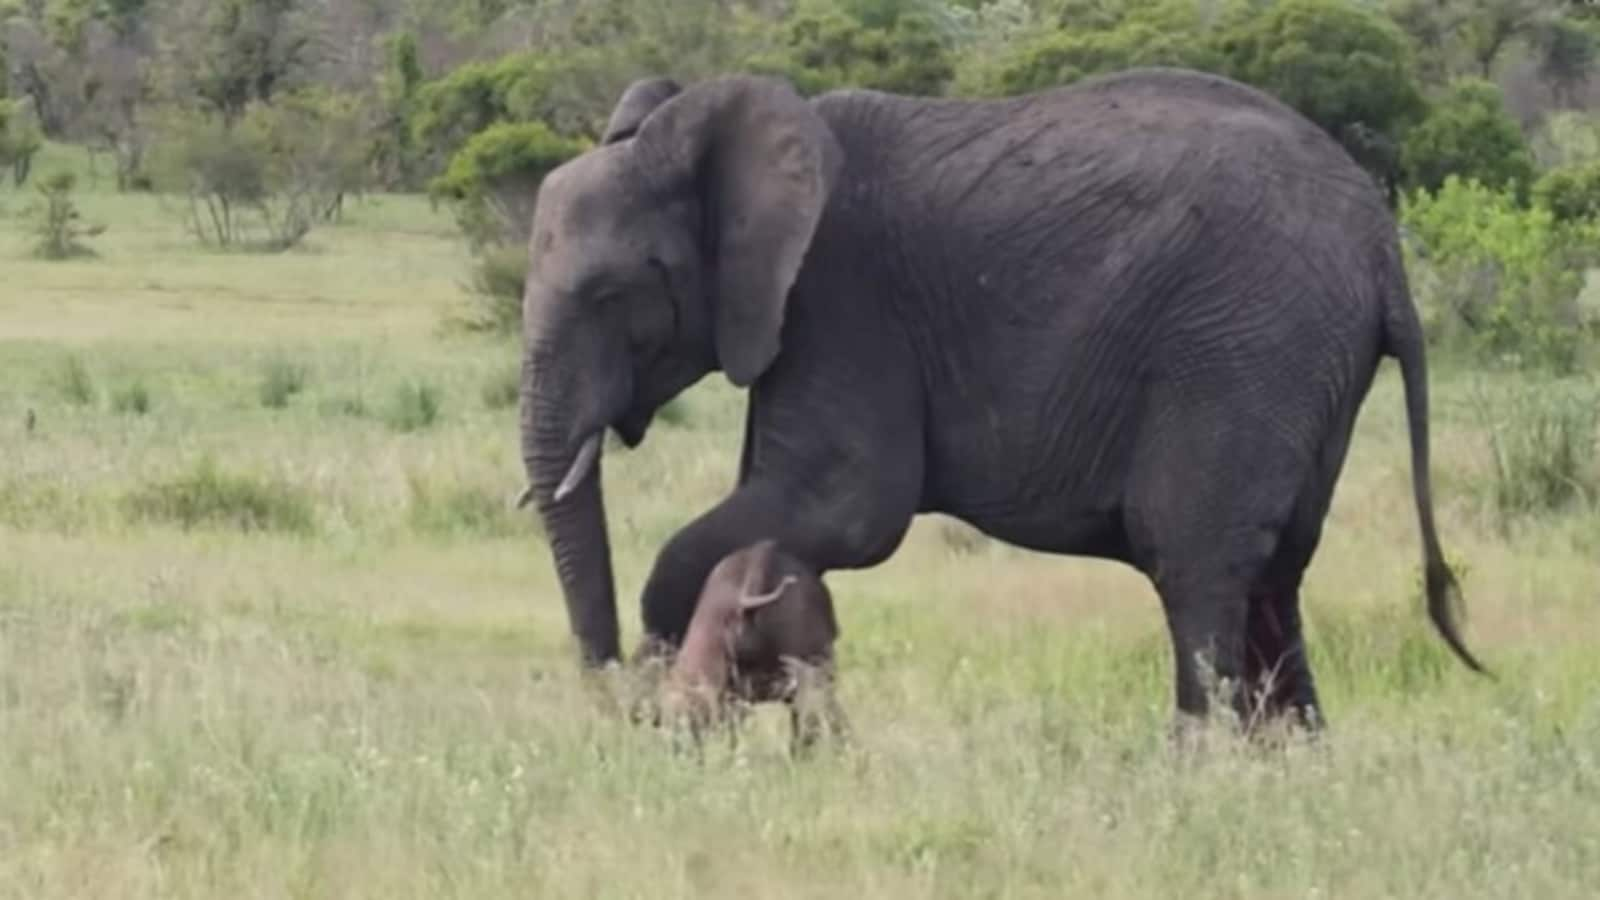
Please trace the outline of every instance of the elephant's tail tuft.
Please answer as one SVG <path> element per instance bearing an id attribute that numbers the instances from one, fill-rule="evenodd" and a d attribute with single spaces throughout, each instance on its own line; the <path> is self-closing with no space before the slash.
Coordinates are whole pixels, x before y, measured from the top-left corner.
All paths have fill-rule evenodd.
<path id="1" fill-rule="evenodd" d="M 1429 403 L 1425 349 L 1421 328 L 1407 287 L 1403 269 L 1396 257 L 1392 270 L 1387 273 L 1384 352 L 1398 361 L 1402 376 L 1410 441 L 1414 496 L 1423 543 L 1425 582 L 1428 615 L 1445 642 L 1459 659 L 1474 672 L 1491 677 L 1490 673 L 1464 645 L 1457 622 L 1457 611 L 1461 605 L 1461 592 L 1455 575 L 1444 558 L 1435 525 L 1430 472 Z"/>

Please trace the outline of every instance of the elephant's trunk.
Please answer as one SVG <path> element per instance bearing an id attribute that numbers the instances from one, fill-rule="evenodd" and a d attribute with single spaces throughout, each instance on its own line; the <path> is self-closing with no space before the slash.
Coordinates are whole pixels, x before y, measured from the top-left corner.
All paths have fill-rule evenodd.
<path id="1" fill-rule="evenodd" d="M 532 498 L 542 518 L 565 599 L 572 631 L 577 639 L 584 665 L 592 667 L 620 660 L 619 633 L 611 557 L 602 492 L 598 442 L 603 435 L 599 431 L 574 442 L 570 396 L 563 398 L 561 379 L 550 377 L 549 357 L 531 344 L 524 357 L 521 398 L 521 447 Z"/>

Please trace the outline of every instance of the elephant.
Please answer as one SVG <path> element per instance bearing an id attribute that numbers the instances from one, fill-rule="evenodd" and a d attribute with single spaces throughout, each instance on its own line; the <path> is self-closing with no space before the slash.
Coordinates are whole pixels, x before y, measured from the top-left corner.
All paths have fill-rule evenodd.
<path id="1" fill-rule="evenodd" d="M 754 540 L 773 539 L 818 573 L 874 567 L 896 553 L 918 514 L 943 513 L 1019 549 L 1117 561 L 1143 573 L 1158 594 L 1172 644 L 1177 724 L 1214 712 L 1211 675 L 1234 710 L 1321 728 L 1324 721 L 1303 641 L 1299 599 L 1360 410 L 1383 358 L 1397 359 L 1401 374 L 1429 619 L 1465 667 L 1490 675 L 1462 641 L 1455 618 L 1461 591 L 1436 534 L 1430 484 L 1426 353 L 1390 209 L 1375 182 L 1325 131 L 1266 93 L 1224 77 L 1176 68 L 1138 68 L 1009 99 L 920 98 L 853 88 L 804 97 L 784 78 L 731 73 L 688 84 L 647 77 L 624 90 L 597 145 L 549 172 L 538 187 L 528 245 L 519 421 L 528 499 L 541 516 L 584 671 L 622 662 L 602 480 L 601 441 L 609 428 L 627 449 L 642 443 L 658 408 L 716 370 L 745 393 L 746 411 L 736 481 L 726 496 L 678 530 L 659 550 L 641 591 L 642 655 L 675 652 L 692 617 L 700 587 L 717 561 Z"/>
<path id="2" fill-rule="evenodd" d="M 682 645 L 666 677 L 662 704 L 671 719 L 686 720 L 697 741 L 707 724 L 729 717 L 736 725 L 739 716 L 727 716 L 734 703 L 782 702 L 789 706 L 792 750 L 798 754 L 810 750 L 825 732 L 845 738 L 848 727 L 836 696 L 833 646 L 840 633 L 829 589 L 816 573 L 769 538 L 730 553 L 713 568 L 698 599 Z"/>

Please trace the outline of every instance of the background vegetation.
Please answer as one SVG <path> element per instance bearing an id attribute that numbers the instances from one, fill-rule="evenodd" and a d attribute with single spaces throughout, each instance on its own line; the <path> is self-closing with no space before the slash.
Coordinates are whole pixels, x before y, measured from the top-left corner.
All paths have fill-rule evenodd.
<path id="1" fill-rule="evenodd" d="M 1600 667 L 1593 652 L 1600 532 L 1595 257 L 1600 245 L 1600 97 L 1591 85 L 1597 28 L 1589 6 L 1536 0 L 537 0 L 0 0 L 0 755 L 0 896 L 837 896 L 1589 896 L 1600 868 Z M 992 96 L 1049 87 L 1136 64 L 1182 64 L 1230 74 L 1276 92 L 1338 138 L 1391 194 L 1432 346 L 1437 498 L 1445 544 L 1464 575 L 1470 639 L 1503 676 L 1494 685 L 1470 678 L 1442 650 L 1419 611 L 1416 534 L 1398 379 L 1386 367 L 1368 402 L 1305 595 L 1311 650 L 1335 729 L 1324 744 L 1264 754 L 1229 746 L 1187 764 L 1164 753 L 1171 662 L 1157 602 L 1145 582 L 1118 567 L 1006 549 L 938 517 L 919 521 L 904 550 L 877 570 L 829 576 L 841 603 L 845 700 L 860 734 L 856 749 L 795 767 L 769 715 L 737 753 L 718 746 L 702 765 L 674 757 L 654 734 L 621 724 L 574 675 L 560 594 L 535 520 L 508 507 L 522 483 L 514 436 L 524 212 L 541 174 L 593 141 L 622 85 L 643 74 L 698 77 L 732 69 L 782 73 L 808 93 L 849 85 L 945 96 Z M 606 467 L 624 620 L 660 543 L 731 480 L 743 405 L 721 380 L 708 379 L 671 408 L 646 444 Z"/>

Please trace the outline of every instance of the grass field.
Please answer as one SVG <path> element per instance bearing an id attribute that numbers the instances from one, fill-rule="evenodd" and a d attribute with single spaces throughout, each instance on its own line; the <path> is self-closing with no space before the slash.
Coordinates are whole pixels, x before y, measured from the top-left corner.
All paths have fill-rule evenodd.
<path id="1" fill-rule="evenodd" d="M 859 733 L 856 747 L 799 765 L 784 757 L 782 717 L 763 714 L 738 752 L 717 747 L 702 764 L 672 754 L 658 734 L 617 721 L 577 678 L 551 563 L 532 519 L 506 509 L 522 482 L 515 443 L 514 344 L 440 332 L 439 323 L 463 295 L 466 260 L 448 219 L 414 198 L 375 198 L 283 256 L 199 252 L 156 199 L 88 193 L 85 216 L 110 224 L 93 260 L 34 262 L 8 191 L 0 231 L 0 897 L 1135 897 L 1595 897 L 1600 887 L 1600 514 L 1586 505 L 1505 522 L 1495 512 L 1485 416 L 1511 416 L 1540 396 L 1592 389 L 1435 367 L 1435 459 L 1442 537 L 1464 574 L 1469 640 L 1501 677 L 1491 684 L 1457 666 L 1427 626 L 1417 594 L 1418 549 L 1398 380 L 1388 365 L 1370 397 L 1305 596 L 1311 651 L 1333 729 L 1321 744 L 1263 752 L 1225 743 L 1194 759 L 1167 752 L 1171 659 L 1155 596 L 1140 578 L 1115 566 L 1016 552 L 929 517 L 892 561 L 872 571 L 829 576 L 841 606 L 843 698 Z M 638 587 L 660 542 L 731 481 L 741 400 L 712 377 L 636 452 L 615 454 L 606 470 L 627 643 L 636 635 Z"/>

